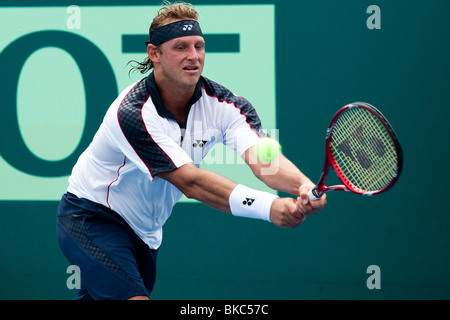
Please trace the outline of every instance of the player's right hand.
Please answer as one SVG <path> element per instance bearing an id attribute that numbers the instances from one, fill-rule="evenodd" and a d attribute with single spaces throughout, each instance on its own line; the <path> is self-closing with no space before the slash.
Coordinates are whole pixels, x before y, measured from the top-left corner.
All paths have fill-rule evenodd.
<path id="1" fill-rule="evenodd" d="M 273 223 L 278 226 L 283 228 L 290 227 L 296 227 L 302 223 L 306 219 L 305 215 L 300 212 L 297 206 L 297 202 L 295 199 L 287 197 L 288 198 L 278 198 L 274 200 L 271 207 L 270 218 Z"/>

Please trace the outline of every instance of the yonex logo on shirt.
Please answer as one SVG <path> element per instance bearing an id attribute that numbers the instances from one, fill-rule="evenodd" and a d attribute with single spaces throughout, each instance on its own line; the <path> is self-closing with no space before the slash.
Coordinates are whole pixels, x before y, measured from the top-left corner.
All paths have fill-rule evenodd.
<path id="1" fill-rule="evenodd" d="M 193 147 L 202 147 L 209 141 L 201 140 L 194 140 L 197 141 L 193 143 Z"/>

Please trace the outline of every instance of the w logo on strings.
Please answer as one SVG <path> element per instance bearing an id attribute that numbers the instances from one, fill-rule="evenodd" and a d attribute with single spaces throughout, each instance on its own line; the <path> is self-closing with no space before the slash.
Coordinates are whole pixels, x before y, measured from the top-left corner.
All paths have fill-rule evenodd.
<path id="1" fill-rule="evenodd" d="M 370 169 L 372 165 L 371 155 L 375 155 L 381 158 L 386 154 L 386 147 L 382 140 L 375 136 L 366 136 L 363 125 L 360 125 L 352 134 L 351 136 L 347 138 L 338 145 L 337 148 L 340 151 L 353 161 L 357 161 L 364 169 Z M 355 153 L 353 149 L 357 149 Z"/>

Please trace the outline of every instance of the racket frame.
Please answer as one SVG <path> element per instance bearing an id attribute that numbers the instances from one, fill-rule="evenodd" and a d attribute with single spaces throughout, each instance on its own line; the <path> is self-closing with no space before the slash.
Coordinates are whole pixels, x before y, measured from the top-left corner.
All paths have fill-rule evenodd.
<path id="1" fill-rule="evenodd" d="M 370 196 L 384 192 L 390 189 L 398 179 L 402 170 L 403 156 L 401 147 L 397 137 L 392 127 L 381 112 L 370 104 L 363 102 L 355 102 L 346 105 L 337 111 L 333 117 L 327 129 L 325 148 L 325 159 L 322 173 L 316 186 L 308 193 L 311 200 L 315 200 L 320 198 L 325 193 L 333 191 L 344 191 L 351 192 L 367 196 Z M 381 189 L 373 191 L 364 191 L 354 187 L 351 183 L 345 176 L 334 159 L 331 145 L 331 141 L 333 136 L 333 130 L 335 125 L 341 114 L 352 108 L 362 108 L 366 110 L 376 117 L 380 121 L 387 131 L 392 139 L 397 153 L 397 171 L 395 175 L 387 185 Z M 330 167 L 331 166 L 343 184 L 343 185 L 326 186 L 325 183 Z"/>

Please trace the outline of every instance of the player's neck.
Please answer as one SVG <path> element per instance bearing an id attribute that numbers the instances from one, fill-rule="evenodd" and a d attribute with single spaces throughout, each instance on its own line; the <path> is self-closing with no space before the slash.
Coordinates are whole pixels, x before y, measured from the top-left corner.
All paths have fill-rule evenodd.
<path id="1" fill-rule="evenodd" d="M 184 123 L 187 113 L 189 109 L 189 105 L 195 90 L 195 86 L 191 88 L 182 88 L 174 86 L 167 86 L 163 85 L 159 87 L 159 91 L 161 99 L 164 105 L 176 118 L 179 123 Z"/>

